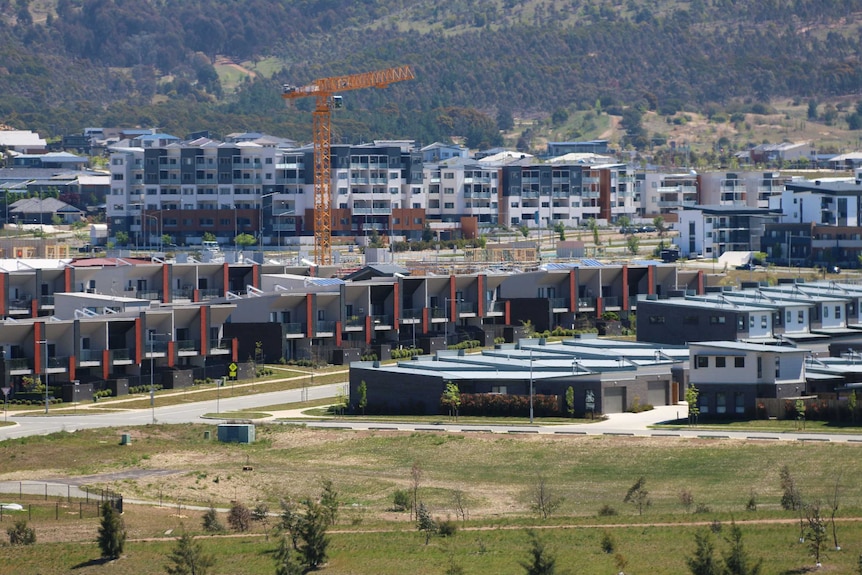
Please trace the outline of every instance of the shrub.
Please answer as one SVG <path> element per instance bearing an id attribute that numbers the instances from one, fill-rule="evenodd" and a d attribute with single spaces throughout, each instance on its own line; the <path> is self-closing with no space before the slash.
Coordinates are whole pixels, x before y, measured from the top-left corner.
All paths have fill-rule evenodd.
<path id="1" fill-rule="evenodd" d="M 606 530 L 603 534 L 601 542 L 601 548 L 604 553 L 609 554 L 613 554 L 616 547 L 616 543 L 613 536 L 610 532 Z"/>
<path id="2" fill-rule="evenodd" d="M 605 504 L 600 508 L 598 512 L 598 516 L 602 517 L 615 516 L 619 514 L 611 505 Z"/>
<path id="3" fill-rule="evenodd" d="M 457 527 L 456 523 L 447 517 L 447 519 L 443 521 L 439 521 L 437 525 L 438 534 L 442 537 L 447 537 L 455 535 L 457 531 Z"/>
<path id="4" fill-rule="evenodd" d="M 401 512 L 405 511 L 411 507 L 411 500 L 410 493 L 406 490 L 398 489 L 393 494 L 393 510 Z"/>
<path id="5" fill-rule="evenodd" d="M 27 526 L 27 520 L 21 519 L 15 522 L 14 526 L 7 529 L 11 545 L 30 545 L 36 542 L 35 530 Z"/>

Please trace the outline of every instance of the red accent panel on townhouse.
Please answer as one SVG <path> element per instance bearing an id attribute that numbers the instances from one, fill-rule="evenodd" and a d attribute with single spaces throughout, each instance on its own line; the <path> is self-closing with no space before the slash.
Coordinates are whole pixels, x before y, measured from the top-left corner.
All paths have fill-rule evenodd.
<path id="1" fill-rule="evenodd" d="M 69 359 L 68 369 L 69 375 L 69 380 L 72 381 L 76 379 L 76 360 L 75 356 L 70 356 Z"/>
<path id="2" fill-rule="evenodd" d="M 111 355 L 110 350 L 105 349 L 107 350 L 103 350 L 102 357 L 102 375 L 105 380 L 109 379 L 111 363 Z"/>
<path id="3" fill-rule="evenodd" d="M 336 346 L 341 346 L 342 342 L 342 322 L 337 320 L 335 329 L 336 329 L 335 335 L 336 339 Z"/>
<path id="4" fill-rule="evenodd" d="M 623 265 L 622 270 L 622 290 L 623 294 L 622 299 L 622 310 L 627 311 L 629 310 L 629 286 L 628 269 L 627 265 Z"/>
<path id="5" fill-rule="evenodd" d="M 40 322 L 34 324 L 33 337 L 34 335 L 34 373 L 38 374 L 42 374 L 43 363 L 44 361 L 42 357 L 43 344 L 38 343 L 44 339 L 45 325 Z"/>
<path id="6" fill-rule="evenodd" d="M 139 365 L 142 363 L 143 359 L 142 353 L 143 343 L 144 340 L 142 331 L 143 329 L 141 318 L 136 318 L 134 330 L 135 334 L 135 363 Z"/>
<path id="7" fill-rule="evenodd" d="M 485 276 L 479 275 L 477 278 L 478 304 L 478 310 L 477 317 L 484 317 L 485 300 L 484 296 L 485 292 Z"/>
<path id="8" fill-rule="evenodd" d="M 313 338 L 315 333 L 314 324 L 315 321 L 313 315 L 313 298 L 312 294 L 306 294 L 306 306 L 307 328 L 307 337 Z"/>
<path id="9" fill-rule="evenodd" d="M 655 294 L 655 266 L 651 264 L 648 268 L 648 294 L 651 295 Z"/>
<path id="10" fill-rule="evenodd" d="M 200 325 L 201 347 L 200 352 L 202 356 L 208 355 L 209 350 L 208 331 L 208 315 L 209 307 L 200 307 Z"/>
<path id="11" fill-rule="evenodd" d="M 372 340 L 372 319 L 370 315 L 365 315 L 365 338 L 366 344 L 370 344 Z"/>
<path id="12" fill-rule="evenodd" d="M 168 367 L 175 367 L 176 351 L 176 342 L 172 340 L 168 341 L 167 352 Z"/>

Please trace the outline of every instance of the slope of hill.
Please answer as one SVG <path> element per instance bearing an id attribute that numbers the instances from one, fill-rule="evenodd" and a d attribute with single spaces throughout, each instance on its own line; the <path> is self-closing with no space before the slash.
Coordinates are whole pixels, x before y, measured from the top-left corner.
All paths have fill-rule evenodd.
<path id="1" fill-rule="evenodd" d="M 715 110 L 750 114 L 755 103 L 769 103 L 780 97 L 798 102 L 857 97 L 862 81 L 858 27 L 862 19 L 862 0 L 687 0 L 587 0 L 567 3 L 561 0 L 494 0 L 486 2 L 414 0 L 349 2 L 345 0 L 46 0 L 29 2 L 0 1 L 0 78 L 0 116 L 9 124 L 55 134 L 77 131 L 84 125 L 131 124 L 157 126 L 181 134 L 201 128 L 224 132 L 251 128 L 303 139 L 310 135 L 309 102 L 299 103 L 298 112 L 285 112 L 280 93 L 281 83 L 301 84 L 317 78 L 410 63 L 417 71 L 417 81 L 350 94 L 336 122 L 338 137 L 346 141 L 406 135 L 427 142 L 461 134 L 472 147 L 502 143 L 499 131 L 513 117 L 545 119 L 546 125 L 562 127 L 577 110 L 619 114 L 630 107 L 666 118 L 685 112 L 715 116 Z M 650 138 L 637 138 L 623 120 L 630 138 L 622 142 L 641 148 Z M 839 112 L 829 121 L 846 124 L 852 111 Z M 235 69 L 240 62 L 255 75 Z"/>

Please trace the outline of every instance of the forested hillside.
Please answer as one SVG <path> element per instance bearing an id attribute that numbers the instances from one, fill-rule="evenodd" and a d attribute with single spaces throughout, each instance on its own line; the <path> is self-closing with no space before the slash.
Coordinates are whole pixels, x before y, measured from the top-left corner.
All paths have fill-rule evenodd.
<path id="1" fill-rule="evenodd" d="M 303 84 L 316 78 L 407 64 L 415 67 L 418 79 L 382 90 L 364 90 L 345 95 L 345 109 L 336 119 L 337 136 L 346 141 L 386 137 L 409 137 L 428 142 L 459 135 L 472 146 L 501 144 L 498 127 L 510 126 L 512 117 L 551 118 L 554 112 L 596 109 L 622 114 L 627 108 L 667 115 L 713 109 L 741 112 L 780 97 L 800 100 L 857 97 L 862 87 L 859 26 L 862 21 L 862 0 L 670 0 L 468 1 L 403 0 L 0 0 L 0 121 L 18 128 L 33 128 L 50 135 L 79 131 L 85 125 L 152 125 L 179 134 L 208 128 L 218 134 L 240 130 L 259 130 L 304 140 L 310 136 L 309 102 L 300 102 L 296 110 L 286 109 L 280 94 L 281 83 Z M 252 71 L 228 89 L 216 61 L 226 58 Z M 628 143 L 640 147 L 645 139 L 632 137 Z"/>

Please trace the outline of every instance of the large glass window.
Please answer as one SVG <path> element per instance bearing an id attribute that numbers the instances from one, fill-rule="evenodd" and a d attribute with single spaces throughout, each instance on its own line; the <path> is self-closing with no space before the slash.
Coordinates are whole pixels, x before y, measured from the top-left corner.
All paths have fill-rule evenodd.
<path id="1" fill-rule="evenodd" d="M 717 392 L 716 395 L 716 414 L 722 414 L 726 413 L 726 394 L 723 392 Z"/>

